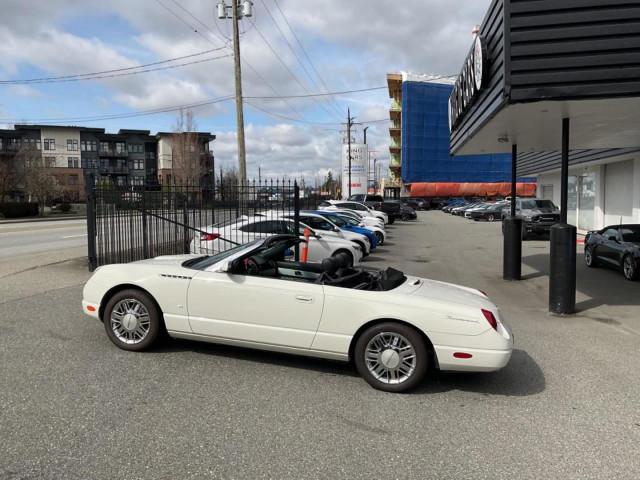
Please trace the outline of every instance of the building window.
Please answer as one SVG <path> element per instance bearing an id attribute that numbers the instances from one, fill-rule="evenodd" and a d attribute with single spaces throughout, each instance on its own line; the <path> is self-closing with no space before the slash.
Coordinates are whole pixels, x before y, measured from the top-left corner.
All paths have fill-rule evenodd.
<path id="1" fill-rule="evenodd" d="M 115 148 L 116 154 L 122 154 L 126 152 L 126 144 L 123 142 L 116 142 L 115 144 Z"/>
<path id="2" fill-rule="evenodd" d="M 2 150 L 3 146 L 3 140 L 4 139 L 0 138 L 0 150 Z"/>
<path id="3" fill-rule="evenodd" d="M 56 157 L 52 157 L 49 156 L 45 157 L 44 156 L 45 166 L 51 168 L 57 167 L 56 166 Z"/>
<path id="4" fill-rule="evenodd" d="M 79 183 L 79 175 L 69 175 L 68 178 L 67 184 L 70 185 L 78 185 Z"/>
<path id="5" fill-rule="evenodd" d="M 81 151 L 93 151 L 93 152 L 97 151 L 97 141 L 91 141 L 87 140 L 85 141 L 81 141 L 80 145 L 81 147 Z"/>
<path id="6" fill-rule="evenodd" d="M 55 139 L 44 139 L 44 150 L 56 150 L 55 141 Z"/>
<path id="7" fill-rule="evenodd" d="M 11 140 L 10 149 L 13 150 L 20 150 L 21 146 L 21 139 L 19 138 L 12 138 Z"/>
<path id="8" fill-rule="evenodd" d="M 144 160 L 140 159 L 131 159 L 129 162 L 130 168 L 136 170 L 140 170 L 144 169 Z"/>
<path id="9" fill-rule="evenodd" d="M 81 140 L 80 144 L 80 148 L 82 152 L 87 151 L 87 146 L 88 142 L 83 140 Z"/>
<path id="10" fill-rule="evenodd" d="M 78 151 L 78 140 L 67 139 L 67 150 L 70 151 Z"/>
<path id="11" fill-rule="evenodd" d="M 100 152 L 103 153 L 107 153 L 109 150 L 109 146 L 108 142 L 102 142 L 101 140 L 100 145 Z"/>
<path id="12" fill-rule="evenodd" d="M 40 139 L 24 139 L 24 144 L 26 149 L 35 150 L 40 150 L 41 145 L 40 143 Z"/>
<path id="13" fill-rule="evenodd" d="M 79 158 L 77 157 L 68 157 L 68 168 L 79 168 Z"/>
<path id="14" fill-rule="evenodd" d="M 144 145 L 142 144 L 129 144 L 128 147 L 128 151 L 131 153 L 144 153 Z"/>

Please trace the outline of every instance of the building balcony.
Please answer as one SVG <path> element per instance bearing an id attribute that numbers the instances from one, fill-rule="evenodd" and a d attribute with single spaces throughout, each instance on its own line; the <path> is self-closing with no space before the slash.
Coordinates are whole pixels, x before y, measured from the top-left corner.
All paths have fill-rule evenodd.
<path id="1" fill-rule="evenodd" d="M 390 109 L 390 116 L 391 120 L 396 121 L 397 121 L 401 120 L 402 116 L 402 114 L 401 110 L 398 110 Z"/>
<path id="2" fill-rule="evenodd" d="M 390 135 L 393 137 L 400 137 L 402 132 L 402 129 L 398 127 L 393 126 L 389 128 Z"/>
<path id="3" fill-rule="evenodd" d="M 100 174 L 129 174 L 129 168 L 126 166 L 100 166 L 99 170 Z"/>
<path id="4" fill-rule="evenodd" d="M 391 157 L 389 166 L 400 167 L 402 164 L 401 155 L 399 154 L 392 154 Z"/>
<path id="5" fill-rule="evenodd" d="M 98 153 L 100 157 L 128 157 L 128 151 L 124 150 L 106 149 L 99 150 L 99 152 Z"/>

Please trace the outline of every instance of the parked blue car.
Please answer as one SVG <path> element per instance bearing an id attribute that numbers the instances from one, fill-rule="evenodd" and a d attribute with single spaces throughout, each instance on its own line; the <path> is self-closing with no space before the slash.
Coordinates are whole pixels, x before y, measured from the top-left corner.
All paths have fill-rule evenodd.
<path id="1" fill-rule="evenodd" d="M 378 242 L 375 234 L 371 230 L 357 226 L 352 225 L 352 224 L 335 213 L 327 211 L 308 211 L 305 213 L 311 213 L 320 215 L 326 218 L 333 223 L 337 225 L 340 229 L 357 233 L 367 236 L 369 238 L 371 245 L 371 249 L 376 248 Z"/>

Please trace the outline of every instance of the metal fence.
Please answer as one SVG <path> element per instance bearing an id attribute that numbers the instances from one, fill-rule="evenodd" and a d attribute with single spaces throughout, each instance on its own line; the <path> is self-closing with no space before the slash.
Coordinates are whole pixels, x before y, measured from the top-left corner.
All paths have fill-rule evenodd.
<path id="1" fill-rule="evenodd" d="M 304 195 L 296 182 L 285 180 L 252 181 L 245 185 L 192 185 L 184 184 L 120 186 L 109 183 L 96 184 L 93 174 L 88 174 L 86 180 L 88 248 L 89 271 L 94 271 L 98 266 L 116 263 L 125 263 L 165 255 L 192 253 L 214 253 L 252 240 L 257 237 L 280 232 L 268 230 L 243 231 L 234 229 L 233 236 L 225 237 L 225 233 L 231 231 L 227 227 L 234 222 L 242 222 L 244 217 L 262 216 L 266 219 L 290 216 L 298 232 L 298 215 L 301 210 L 317 208 L 319 202 L 316 197 Z M 212 239 L 212 232 L 216 232 L 214 242 L 206 242 Z"/>

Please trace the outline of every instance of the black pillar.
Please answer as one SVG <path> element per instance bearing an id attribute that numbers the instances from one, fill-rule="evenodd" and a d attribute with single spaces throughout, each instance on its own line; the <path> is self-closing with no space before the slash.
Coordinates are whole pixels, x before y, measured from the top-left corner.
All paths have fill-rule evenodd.
<path id="1" fill-rule="evenodd" d="M 549 303 L 549 312 L 563 314 L 570 314 L 575 312 L 576 283 L 576 227 L 567 224 L 568 192 L 569 131 L 570 123 L 568 118 L 564 118 L 562 124 L 562 154 L 561 177 L 561 202 L 560 223 L 551 227 L 550 258 Z"/>
<path id="2" fill-rule="evenodd" d="M 508 280 L 521 280 L 522 236 L 522 218 L 516 216 L 516 182 L 517 150 L 517 143 L 512 146 L 511 197 L 511 204 L 510 215 L 503 220 L 503 233 L 504 237 L 503 252 L 503 279 Z"/>

